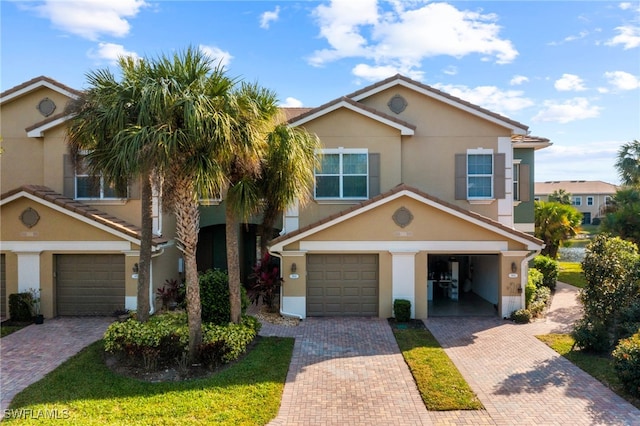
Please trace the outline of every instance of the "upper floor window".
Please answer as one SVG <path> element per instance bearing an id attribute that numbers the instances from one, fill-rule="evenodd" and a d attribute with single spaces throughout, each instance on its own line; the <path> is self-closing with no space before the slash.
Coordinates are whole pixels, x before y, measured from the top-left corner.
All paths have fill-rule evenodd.
<path id="1" fill-rule="evenodd" d="M 588 196 L 587 199 L 587 205 L 589 206 L 593 206 L 594 204 L 594 197 L 592 196 Z"/>
<path id="2" fill-rule="evenodd" d="M 315 199 L 366 199 L 368 196 L 368 181 L 369 176 L 368 151 L 365 149 L 351 149 L 339 148 L 337 149 L 328 149 L 322 150 L 321 167 L 315 170 L 315 177 L 316 181 L 315 190 Z"/>
<path id="3" fill-rule="evenodd" d="M 582 204 L 582 197 L 580 196 L 574 196 L 572 200 L 572 205 L 575 206 L 581 206 Z"/>
<path id="4" fill-rule="evenodd" d="M 488 199 L 493 198 L 493 153 L 468 153 L 467 158 L 467 193 L 469 199 Z"/>
<path id="5" fill-rule="evenodd" d="M 86 172 L 86 168 L 81 160 L 77 168 L 75 175 L 75 198 L 80 199 L 117 199 L 126 198 L 126 194 L 119 194 L 114 184 L 106 182 L 103 176 L 99 175 L 91 175 Z"/>
<path id="6" fill-rule="evenodd" d="M 518 163 L 514 163 L 513 166 L 513 200 L 516 201 L 520 201 L 520 164 Z"/>
<path id="7" fill-rule="evenodd" d="M 612 198 L 609 196 L 605 196 L 605 205 L 610 205 L 612 201 Z"/>

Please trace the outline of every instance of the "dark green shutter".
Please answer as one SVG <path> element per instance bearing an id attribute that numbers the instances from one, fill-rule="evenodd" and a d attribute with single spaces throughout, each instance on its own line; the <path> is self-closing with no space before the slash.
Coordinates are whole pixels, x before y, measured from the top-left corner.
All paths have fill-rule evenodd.
<path id="1" fill-rule="evenodd" d="M 380 194 L 380 153 L 370 153 L 368 157 L 369 165 L 369 198 L 375 197 Z"/>
<path id="2" fill-rule="evenodd" d="M 467 199 L 467 154 L 455 154 L 455 200 L 463 200 Z"/>
<path id="3" fill-rule="evenodd" d="M 69 198 L 75 198 L 75 169 L 73 164 L 71 160 L 71 155 L 65 154 L 63 157 L 63 195 Z"/>
<path id="4" fill-rule="evenodd" d="M 494 199 L 504 199 L 506 196 L 506 178 L 505 153 L 495 153 L 494 156 Z"/>

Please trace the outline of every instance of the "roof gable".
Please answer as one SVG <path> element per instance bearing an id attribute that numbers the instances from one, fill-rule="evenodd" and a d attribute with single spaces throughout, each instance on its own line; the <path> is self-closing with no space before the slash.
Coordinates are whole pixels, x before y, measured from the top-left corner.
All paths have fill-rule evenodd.
<path id="1" fill-rule="evenodd" d="M 73 99 L 77 99 L 81 94 L 81 92 L 65 85 L 45 76 L 40 76 L 0 93 L 0 105 L 22 96 L 26 94 L 44 87 L 50 89 Z"/>
<path id="2" fill-rule="evenodd" d="M 422 83 L 416 81 L 404 76 L 398 74 L 391 77 L 347 95 L 346 97 L 358 102 L 366 98 L 396 86 L 401 86 L 409 89 L 444 103 L 483 119 L 510 129 L 515 134 L 526 135 L 528 131 L 528 126 L 483 108 Z"/>
<path id="3" fill-rule="evenodd" d="M 469 211 L 439 199 L 412 187 L 402 184 L 387 192 L 357 205 L 307 226 L 281 236 L 271 241 L 269 250 L 282 251 L 285 246 L 302 240 L 312 235 L 388 203 L 401 197 L 409 197 L 442 212 L 456 217 L 466 222 L 526 245 L 530 249 L 541 249 L 543 245 L 542 241 L 530 235 L 506 226 L 496 221 L 474 212 Z"/>
<path id="4" fill-rule="evenodd" d="M 25 185 L 19 188 L 0 195 L 0 207 L 13 201 L 20 198 L 27 198 L 67 215 L 75 219 L 95 227 L 135 244 L 140 245 L 141 229 L 138 227 L 109 214 L 77 201 L 69 198 L 57 193 L 48 187 L 36 185 Z M 157 248 L 168 243 L 167 239 L 160 237 L 154 237 L 152 243 Z"/>
<path id="5" fill-rule="evenodd" d="M 414 135 L 416 126 L 412 124 L 376 110 L 375 109 L 359 103 L 347 97 L 342 97 L 306 112 L 289 120 L 289 124 L 293 126 L 298 126 L 330 113 L 341 108 L 345 108 L 396 129 L 400 131 L 402 135 Z"/>

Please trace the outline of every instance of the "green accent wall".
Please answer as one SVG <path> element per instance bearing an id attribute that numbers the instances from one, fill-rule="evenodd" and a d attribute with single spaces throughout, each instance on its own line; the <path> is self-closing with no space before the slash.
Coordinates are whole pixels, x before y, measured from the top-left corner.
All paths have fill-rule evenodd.
<path id="1" fill-rule="evenodd" d="M 514 159 L 520 159 L 522 164 L 528 164 L 530 167 L 529 191 L 530 197 L 530 201 L 526 202 L 522 202 L 514 208 L 514 223 L 535 223 L 534 206 L 534 197 L 535 175 L 535 153 L 533 148 L 519 148 L 514 150 Z"/>

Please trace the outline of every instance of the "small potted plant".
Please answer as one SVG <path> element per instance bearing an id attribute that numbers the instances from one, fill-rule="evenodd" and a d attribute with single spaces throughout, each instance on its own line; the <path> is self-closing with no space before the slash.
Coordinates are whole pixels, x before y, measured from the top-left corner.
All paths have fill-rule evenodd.
<path id="1" fill-rule="evenodd" d="M 41 289 L 30 288 L 29 291 L 32 299 L 31 302 L 32 313 L 34 317 L 35 324 L 43 324 L 44 318 L 41 312 L 41 294 L 40 296 Z"/>

